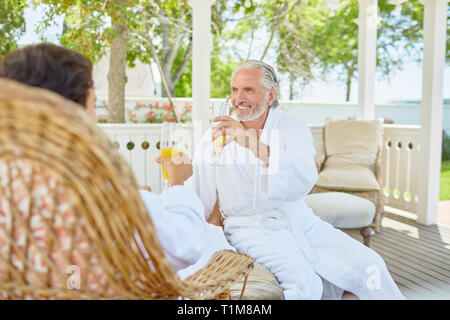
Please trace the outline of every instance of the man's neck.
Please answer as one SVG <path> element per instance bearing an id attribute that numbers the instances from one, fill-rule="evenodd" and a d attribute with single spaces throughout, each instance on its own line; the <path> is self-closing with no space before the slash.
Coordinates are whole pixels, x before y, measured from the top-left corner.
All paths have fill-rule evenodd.
<path id="1" fill-rule="evenodd" d="M 269 107 L 267 107 L 266 111 L 259 117 L 256 119 L 252 121 L 241 121 L 241 122 L 247 130 L 248 129 L 253 129 L 257 132 L 259 137 L 259 131 L 263 129 L 268 116 L 269 111 Z"/>

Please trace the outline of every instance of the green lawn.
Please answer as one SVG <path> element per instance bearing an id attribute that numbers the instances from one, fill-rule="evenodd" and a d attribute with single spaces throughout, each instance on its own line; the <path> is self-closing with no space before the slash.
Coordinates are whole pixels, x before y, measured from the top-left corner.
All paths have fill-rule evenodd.
<path id="1" fill-rule="evenodd" d="M 450 161 L 444 161 L 446 162 L 442 162 L 441 168 L 440 187 L 440 200 L 450 200 Z"/>

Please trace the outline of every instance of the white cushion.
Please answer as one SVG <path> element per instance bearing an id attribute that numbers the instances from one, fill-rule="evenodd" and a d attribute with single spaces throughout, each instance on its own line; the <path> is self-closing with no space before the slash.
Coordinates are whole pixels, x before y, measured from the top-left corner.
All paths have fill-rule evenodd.
<path id="1" fill-rule="evenodd" d="M 373 171 L 367 167 L 364 166 L 341 164 L 339 165 L 330 166 L 326 165 L 324 169 L 320 172 L 316 184 L 317 186 L 335 190 L 362 191 L 367 191 L 380 190 L 380 186 Z"/>
<path id="2" fill-rule="evenodd" d="M 378 150 L 382 137 L 382 123 L 380 119 L 363 121 L 364 120 L 331 120 L 327 119 L 325 126 L 325 145 L 328 165 L 333 166 L 337 164 L 352 164 L 366 166 L 373 169 L 375 165 L 376 158 Z"/>
<path id="3" fill-rule="evenodd" d="M 325 221 L 337 228 L 361 228 L 371 224 L 375 215 L 375 205 L 370 201 L 366 199 L 349 194 L 340 192 L 326 192 L 324 193 L 318 193 L 307 195 L 305 198 L 305 203 L 312 209 L 315 214 Z"/>

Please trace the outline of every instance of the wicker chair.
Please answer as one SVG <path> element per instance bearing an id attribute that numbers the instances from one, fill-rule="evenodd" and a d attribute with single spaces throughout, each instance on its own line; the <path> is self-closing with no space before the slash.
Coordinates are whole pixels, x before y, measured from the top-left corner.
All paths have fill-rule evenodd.
<path id="1" fill-rule="evenodd" d="M 310 193 L 337 192 L 344 192 L 370 200 L 375 206 L 375 215 L 372 223 L 369 227 L 361 229 L 361 232 L 367 244 L 374 230 L 377 232 L 381 231 L 381 222 L 385 199 L 381 186 L 382 186 L 381 166 L 382 156 L 382 141 L 383 129 L 380 121 L 380 135 L 376 135 L 379 141 L 376 153 L 375 163 L 373 167 L 373 174 L 379 186 L 379 189 L 367 190 L 355 190 L 352 186 L 337 188 L 320 186 L 316 184 L 313 188 Z M 322 132 L 322 150 L 319 157 L 316 158 L 317 166 L 320 178 L 321 173 L 327 164 L 329 154 L 327 152 L 326 130 L 329 125 L 331 120 L 327 120 Z M 358 136 L 353 136 L 351 140 L 346 143 L 347 150 L 352 148 L 354 146 L 363 145 L 365 141 L 358 140 Z M 341 120 L 341 122 L 346 122 L 349 127 L 355 124 L 364 125 L 364 121 L 350 120 Z M 354 154 L 355 160 L 358 156 L 358 154 Z M 363 132 L 359 137 L 365 136 Z M 365 129 L 369 131 L 369 127 Z M 332 134 L 336 134 L 334 131 Z"/>
<path id="2" fill-rule="evenodd" d="M 253 265 L 253 259 L 246 255 L 230 251 L 222 251 L 215 254 L 204 268 L 183 281 L 178 278 L 175 271 L 166 258 L 149 215 L 139 196 L 138 186 L 130 169 L 110 142 L 85 114 L 80 107 L 51 92 L 0 79 L 0 299 L 175 299 L 179 298 L 200 299 L 228 298 L 230 285 L 247 276 Z M 144 255 L 136 240 L 137 234 L 141 239 L 148 257 Z M 42 192 L 50 196 L 43 200 Z"/>

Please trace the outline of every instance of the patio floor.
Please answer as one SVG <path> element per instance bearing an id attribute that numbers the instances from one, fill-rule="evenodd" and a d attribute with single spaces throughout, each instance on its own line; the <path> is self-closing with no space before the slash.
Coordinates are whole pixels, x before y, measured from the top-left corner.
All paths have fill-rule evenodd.
<path id="1" fill-rule="evenodd" d="M 419 224 L 411 218 L 390 212 L 386 212 L 382 221 L 382 228 L 381 232 L 372 237 L 370 246 L 384 258 L 388 269 L 404 295 L 408 299 L 450 299 L 450 226 L 440 224 L 433 226 L 425 226 Z M 352 237 L 362 242 L 362 238 L 358 230 L 343 230 Z"/>

